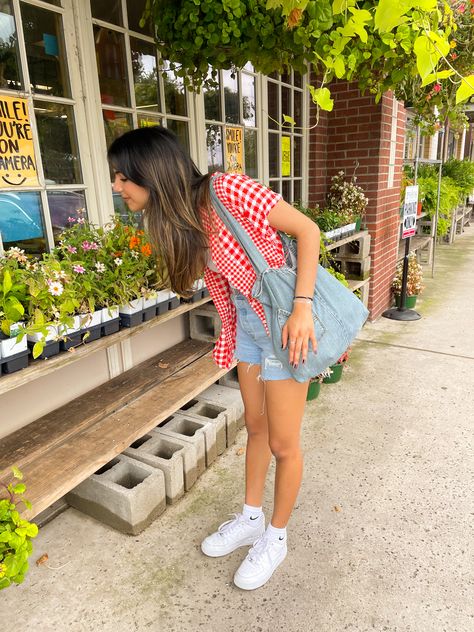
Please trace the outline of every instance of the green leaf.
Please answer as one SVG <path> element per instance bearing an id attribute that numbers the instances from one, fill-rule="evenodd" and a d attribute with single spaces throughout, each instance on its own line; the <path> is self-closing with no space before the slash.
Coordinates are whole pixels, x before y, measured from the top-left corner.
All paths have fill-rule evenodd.
<path id="1" fill-rule="evenodd" d="M 460 103 L 468 99 L 474 95 L 474 74 L 463 78 L 460 86 L 456 92 L 456 104 Z"/>
<path id="2" fill-rule="evenodd" d="M 34 523 L 29 523 L 27 526 L 27 535 L 32 538 L 37 536 L 38 534 L 38 526 Z"/>
<path id="3" fill-rule="evenodd" d="M 12 286 L 12 282 L 11 275 L 8 269 L 6 269 L 5 271 L 4 269 L 3 282 L 3 291 L 5 297 L 9 292 L 10 291 Z"/>
<path id="4" fill-rule="evenodd" d="M 414 50 L 416 57 L 416 62 L 418 71 L 422 79 L 435 70 L 440 57 L 439 53 L 435 49 L 429 38 L 425 35 L 421 35 L 414 41 Z"/>
<path id="5" fill-rule="evenodd" d="M 375 27 L 380 33 L 389 32 L 401 24 L 405 23 L 407 19 L 404 15 L 407 8 L 401 0 L 380 0 L 377 6 L 374 19 Z"/>
<path id="6" fill-rule="evenodd" d="M 339 56 L 335 58 L 334 63 L 334 70 L 337 78 L 341 79 L 344 75 L 345 73 L 345 67 L 344 60 L 342 56 Z"/>
<path id="7" fill-rule="evenodd" d="M 347 0 L 334 0 L 332 7 L 333 13 L 335 15 L 339 14 L 343 12 L 344 12 L 347 7 L 348 3 Z"/>
<path id="8" fill-rule="evenodd" d="M 332 111 L 334 105 L 334 101 L 330 96 L 330 92 L 328 88 L 315 88 L 312 86 L 308 86 L 313 102 L 317 104 L 322 109 L 326 111 Z"/>
<path id="9" fill-rule="evenodd" d="M 454 74 L 454 70 L 443 70 L 445 71 L 441 71 L 434 73 L 432 73 L 426 76 L 422 83 L 422 86 L 425 86 L 435 81 L 438 81 L 446 78 Z"/>
<path id="10" fill-rule="evenodd" d="M 284 123 L 287 123 L 291 125 L 291 126 L 295 126 L 296 125 L 296 121 L 291 117 L 285 114 L 283 114 L 283 119 Z"/>
<path id="11" fill-rule="evenodd" d="M 36 359 L 40 356 L 43 351 L 45 346 L 45 342 L 44 340 L 40 340 L 34 344 L 32 352 L 33 358 Z"/>
<path id="12" fill-rule="evenodd" d="M 20 494 L 24 493 L 26 489 L 26 485 L 23 483 L 19 483 L 13 487 L 13 492 L 16 494 Z"/>
<path id="13" fill-rule="evenodd" d="M 23 478 L 23 475 L 21 471 L 15 466 L 12 466 L 12 472 L 14 477 L 20 480 L 24 479 Z"/>

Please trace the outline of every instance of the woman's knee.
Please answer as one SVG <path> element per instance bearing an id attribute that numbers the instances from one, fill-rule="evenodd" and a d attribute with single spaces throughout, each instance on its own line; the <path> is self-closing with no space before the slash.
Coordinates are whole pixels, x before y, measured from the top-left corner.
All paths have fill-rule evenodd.
<path id="1" fill-rule="evenodd" d="M 258 437 L 268 436 L 268 424 L 267 420 L 266 415 L 246 414 L 245 417 L 245 424 L 248 435 Z"/>
<path id="2" fill-rule="evenodd" d="M 280 440 L 271 439 L 269 442 L 270 449 L 272 453 L 276 460 L 294 460 L 302 458 L 301 447 L 299 442 L 293 443 L 294 442 L 289 443 L 283 442 Z"/>

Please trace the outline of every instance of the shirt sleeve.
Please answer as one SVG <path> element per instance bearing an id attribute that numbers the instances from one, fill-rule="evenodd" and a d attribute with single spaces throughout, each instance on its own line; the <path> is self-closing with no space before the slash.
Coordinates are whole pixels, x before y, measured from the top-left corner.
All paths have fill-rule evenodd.
<path id="1" fill-rule="evenodd" d="M 265 235 L 269 225 L 267 217 L 272 208 L 282 199 L 282 196 L 256 181 L 243 174 L 224 174 L 215 182 L 215 189 L 217 194 L 228 210 L 232 212 L 237 218 L 242 217 L 248 220 L 254 227 L 260 229 Z"/>

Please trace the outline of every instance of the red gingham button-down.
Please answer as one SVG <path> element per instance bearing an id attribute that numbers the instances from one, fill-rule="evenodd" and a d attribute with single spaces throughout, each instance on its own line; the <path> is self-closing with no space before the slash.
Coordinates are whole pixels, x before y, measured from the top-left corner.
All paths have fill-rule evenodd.
<path id="1" fill-rule="evenodd" d="M 207 266 L 204 273 L 205 282 L 222 322 L 221 334 L 215 345 L 213 353 L 214 360 L 219 367 L 229 368 L 232 364 L 235 347 L 236 333 L 236 318 L 235 307 L 230 300 L 230 284 L 246 296 L 255 312 L 259 316 L 268 332 L 263 306 L 249 295 L 256 279 L 256 274 L 245 253 L 216 213 L 212 210 L 210 223 L 207 213 L 202 212 L 203 224 L 209 236 L 210 256 L 219 272 L 213 271 Z M 275 268 L 281 267 L 285 262 L 282 245 L 276 230 L 269 225 L 267 218 L 270 211 L 283 197 L 245 175 L 237 174 L 217 174 L 214 185 L 217 196 L 230 213 L 237 219 L 248 233 L 270 267 Z"/>

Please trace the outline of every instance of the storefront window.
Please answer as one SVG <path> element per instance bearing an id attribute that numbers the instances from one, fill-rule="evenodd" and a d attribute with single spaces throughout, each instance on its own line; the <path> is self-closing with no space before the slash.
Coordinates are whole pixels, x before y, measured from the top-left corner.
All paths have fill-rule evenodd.
<path id="1" fill-rule="evenodd" d="M 67 184 L 78 183 L 82 181 L 82 177 L 74 122 L 73 107 L 61 104 L 35 100 L 35 113 L 46 185 L 59 184 Z"/>
<path id="2" fill-rule="evenodd" d="M 123 26 L 122 12 L 121 7 L 122 3 L 121 0 L 91 0 L 91 9 L 92 17 L 119 26 Z"/>
<path id="3" fill-rule="evenodd" d="M 11 0 L 0 0 L 0 89 L 7 89 L 18 90 L 22 88 L 22 83 L 20 78 L 19 61 L 18 41 L 12 4 Z"/>
<path id="4" fill-rule="evenodd" d="M 131 130 L 133 126 L 131 114 L 124 114 L 120 112 L 112 110 L 103 110 L 104 125 L 107 144 L 108 146 L 118 137 L 127 131 Z"/>
<path id="5" fill-rule="evenodd" d="M 267 87 L 268 135 L 269 170 L 270 185 L 272 189 L 281 193 L 287 202 L 301 201 L 302 191 L 303 165 L 303 100 L 302 77 L 295 70 L 281 75 L 274 73 L 268 78 Z M 285 122 L 285 115 L 294 121 L 294 125 Z"/>
<path id="6" fill-rule="evenodd" d="M 0 190 L 0 231 L 4 248 L 7 249 L 12 246 L 17 246 L 29 253 L 40 253 L 46 251 L 46 244 L 40 192 L 14 192 Z"/>
<path id="7" fill-rule="evenodd" d="M 186 116 L 187 112 L 185 89 L 184 86 L 183 79 L 177 76 L 174 71 L 170 70 L 168 65 L 165 61 L 164 89 L 165 97 L 166 112 L 170 114 Z"/>
<path id="8" fill-rule="evenodd" d="M 56 239 L 62 230 L 71 225 L 67 218 L 72 218 L 76 219 L 86 217 L 86 201 L 84 191 L 61 191 L 52 191 L 47 193 L 53 232 Z"/>
<path id="9" fill-rule="evenodd" d="M 34 93 L 62 97 L 71 97 L 64 45 L 62 19 L 60 14 L 22 2 L 21 8 L 21 22 L 23 27 L 31 88 Z"/>
<path id="10" fill-rule="evenodd" d="M 148 112 L 153 111 L 157 112 L 161 110 L 158 80 L 157 75 L 157 67 L 156 50 L 153 44 L 134 38 L 130 38 L 135 94 L 136 107 Z"/>
<path id="11" fill-rule="evenodd" d="M 206 135 L 209 172 L 216 170 L 242 172 L 254 178 L 259 178 L 258 149 L 258 142 L 256 86 L 256 78 L 251 65 L 247 64 L 244 70 L 233 72 L 229 70 L 225 71 L 219 71 L 214 78 L 214 85 L 210 84 L 204 88 L 204 104 L 206 123 Z"/>
<path id="12" fill-rule="evenodd" d="M 129 106 L 130 102 L 129 85 L 127 72 L 124 35 L 114 30 L 104 27 L 94 26 L 94 35 L 97 57 L 99 80 L 101 95 L 101 100 L 104 105 Z"/>

